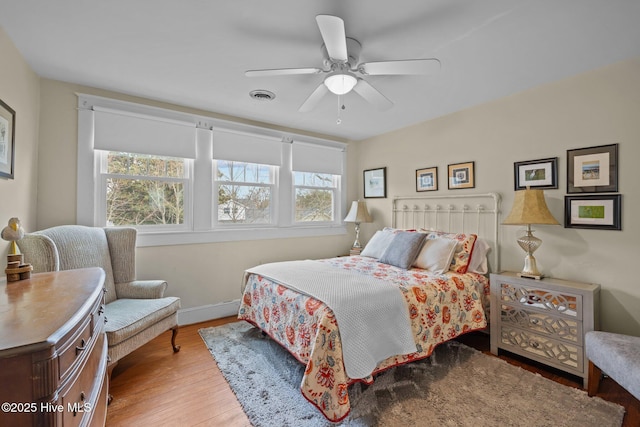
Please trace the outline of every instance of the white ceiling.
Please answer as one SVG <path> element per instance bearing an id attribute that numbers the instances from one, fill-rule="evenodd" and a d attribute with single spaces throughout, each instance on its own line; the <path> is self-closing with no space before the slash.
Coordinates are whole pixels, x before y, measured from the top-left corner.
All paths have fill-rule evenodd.
<path id="1" fill-rule="evenodd" d="M 263 122 L 355 140 L 364 139 L 632 57 L 640 56 L 640 1 L 634 0 L 266 0 L 0 0 L 0 24 L 34 71 L 42 77 L 71 82 Z M 338 97 L 329 93 L 312 113 L 298 113 L 298 108 L 322 80 L 323 75 L 308 75 L 246 78 L 244 71 L 253 68 L 322 67 L 322 40 L 314 17 L 318 14 L 336 15 L 345 20 L 346 35 L 362 42 L 361 62 L 437 57 L 441 62 L 440 74 L 428 76 L 368 76 L 366 80 L 396 104 L 389 110 L 381 113 L 353 92 L 345 95 L 341 124 L 337 124 Z M 274 101 L 258 101 L 249 97 L 250 90 L 263 89 L 276 93 Z"/>

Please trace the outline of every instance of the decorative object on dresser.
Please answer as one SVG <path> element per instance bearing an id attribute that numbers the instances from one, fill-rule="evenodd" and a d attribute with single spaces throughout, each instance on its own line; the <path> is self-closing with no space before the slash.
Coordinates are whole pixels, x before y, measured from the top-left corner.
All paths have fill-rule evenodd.
<path id="1" fill-rule="evenodd" d="M 3 409 L 0 413 L 0 426 L 96 426 L 105 424 L 108 386 L 107 369 L 107 343 L 104 330 L 105 326 L 104 284 L 105 272 L 100 267 L 67 271 L 35 274 L 29 279 L 16 283 L 0 284 L 0 384 L 0 399 L 3 403 Z"/>
<path id="2" fill-rule="evenodd" d="M 587 389 L 589 373 L 585 349 L 585 333 L 599 329 L 599 305 L 600 285 L 548 278 L 535 281 L 519 277 L 514 271 L 490 275 L 491 297 L 490 322 L 491 352 L 497 355 L 500 348 L 537 361 L 583 378 L 583 386 Z"/>
<path id="3" fill-rule="evenodd" d="M 567 150 L 567 193 L 585 193 L 618 192 L 618 144 L 605 145 L 585 148 Z"/>
<path id="4" fill-rule="evenodd" d="M 542 273 L 538 270 L 536 260 L 533 254 L 538 248 L 542 244 L 542 240 L 532 235 L 531 224 L 537 224 L 560 225 L 549 211 L 544 198 L 543 189 L 528 189 L 516 191 L 512 210 L 502 224 L 507 225 L 527 225 L 526 235 L 520 237 L 517 241 L 519 245 L 526 253 L 524 268 L 518 276 L 539 279 L 543 277 Z"/>
<path id="5" fill-rule="evenodd" d="M 355 229 L 356 237 L 350 252 L 351 255 L 359 255 L 362 249 L 362 246 L 359 240 L 360 223 L 367 223 L 372 222 L 372 218 L 369 213 L 365 201 L 361 201 L 353 201 L 351 208 L 344 220 L 346 222 L 351 222 L 355 223 Z"/>
<path id="6" fill-rule="evenodd" d="M 364 194 L 364 198 L 386 198 L 386 167 L 366 170 L 363 171 Z"/>
<path id="7" fill-rule="evenodd" d="M 24 232 L 19 219 L 14 217 L 10 219 L 7 226 L 2 230 L 1 235 L 2 239 L 6 240 L 11 242 L 7 259 L 7 268 L 4 270 L 7 277 L 7 282 L 13 282 L 30 278 L 32 266 L 23 262 L 22 254 L 20 254 L 16 242 L 24 237 Z"/>
<path id="8" fill-rule="evenodd" d="M 598 391 L 600 381 L 603 372 L 633 395 L 636 399 L 640 400 L 640 344 L 640 337 L 608 332 L 596 331 L 591 331 L 586 333 L 585 339 L 586 355 L 589 361 L 589 377 L 588 392 L 589 396 L 594 396 Z"/>
<path id="9" fill-rule="evenodd" d="M 104 228 L 75 225 L 63 225 L 32 233 L 27 233 L 18 244 L 26 259 L 32 263 L 36 272 L 70 270 L 89 267 L 100 267 L 106 271 L 105 286 L 105 312 L 108 319 L 106 330 L 111 371 L 118 360 L 169 329 L 173 331 L 171 342 L 174 352 L 180 351 L 175 342 L 177 331 L 177 311 L 180 307 L 180 299 L 176 297 L 163 297 L 168 284 L 163 280 L 137 280 L 135 271 L 136 229 L 127 227 L 110 227 Z"/>

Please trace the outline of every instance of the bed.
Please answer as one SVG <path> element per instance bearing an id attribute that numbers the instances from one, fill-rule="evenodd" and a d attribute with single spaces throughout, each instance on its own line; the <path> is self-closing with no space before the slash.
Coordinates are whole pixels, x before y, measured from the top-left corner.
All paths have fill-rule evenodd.
<path id="1" fill-rule="evenodd" d="M 488 269 L 498 270 L 498 212 L 500 197 L 494 193 L 430 197 L 395 197 L 392 203 L 392 225 L 376 232 L 359 256 L 346 256 L 320 260 L 304 260 L 262 265 L 246 271 L 242 282 L 243 292 L 238 318 L 253 324 L 285 348 L 306 367 L 301 385 L 301 394 L 320 410 L 329 421 L 340 422 L 350 413 L 348 386 L 358 381 L 372 383 L 376 374 L 394 366 L 429 357 L 437 345 L 465 333 L 487 328 L 489 291 Z"/>

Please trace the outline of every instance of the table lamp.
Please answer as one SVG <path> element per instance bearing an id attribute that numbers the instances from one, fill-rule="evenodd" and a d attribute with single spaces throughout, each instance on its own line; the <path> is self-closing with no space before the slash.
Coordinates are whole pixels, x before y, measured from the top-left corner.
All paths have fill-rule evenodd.
<path id="1" fill-rule="evenodd" d="M 516 191 L 512 210 L 502 224 L 509 225 L 527 225 L 526 235 L 520 237 L 517 241 L 520 247 L 526 252 L 525 263 L 522 272 L 518 273 L 518 276 L 536 279 L 540 279 L 544 276 L 538 269 L 533 254 L 538 248 L 542 244 L 542 240 L 532 235 L 531 224 L 541 224 L 558 225 L 559 223 L 550 212 L 546 204 L 543 191 L 528 188 L 524 190 Z"/>
<path id="2" fill-rule="evenodd" d="M 372 218 L 367 210 L 366 201 L 353 201 L 351 208 L 344 220 L 346 222 L 351 222 L 355 223 L 355 228 L 356 236 L 355 241 L 351 250 L 352 254 L 358 253 L 362 250 L 362 245 L 360 244 L 359 239 L 360 223 L 365 223 L 372 222 Z"/>

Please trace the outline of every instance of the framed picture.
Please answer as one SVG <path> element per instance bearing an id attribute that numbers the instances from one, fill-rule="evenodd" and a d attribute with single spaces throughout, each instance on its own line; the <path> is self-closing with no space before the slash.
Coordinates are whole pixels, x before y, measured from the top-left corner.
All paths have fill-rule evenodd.
<path id="1" fill-rule="evenodd" d="M 364 198 L 386 198 L 386 167 L 381 168 L 367 170 L 364 170 L 363 174 L 364 176 Z"/>
<path id="2" fill-rule="evenodd" d="M 15 111 L 8 106 L 7 104 L 0 100 L 0 177 L 11 179 L 14 179 L 14 172 L 15 126 Z"/>
<path id="3" fill-rule="evenodd" d="M 434 191 L 438 189 L 437 172 L 437 167 L 433 167 L 429 168 L 420 169 L 416 170 L 416 192 L 429 191 Z"/>
<path id="4" fill-rule="evenodd" d="M 514 187 L 516 191 L 524 189 L 528 187 L 538 189 L 558 189 L 557 168 L 558 157 L 553 158 L 516 162 L 514 164 Z"/>
<path id="5" fill-rule="evenodd" d="M 474 166 L 474 162 L 467 162 L 448 165 L 448 188 L 452 189 L 475 188 Z"/>
<path id="6" fill-rule="evenodd" d="M 567 150 L 567 193 L 583 193 L 618 192 L 618 144 L 612 144 L 593 147 Z"/>
<path id="7" fill-rule="evenodd" d="M 606 230 L 621 230 L 621 194 L 613 195 L 589 195 L 565 196 L 565 228 L 605 229 Z"/>

